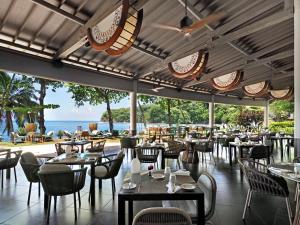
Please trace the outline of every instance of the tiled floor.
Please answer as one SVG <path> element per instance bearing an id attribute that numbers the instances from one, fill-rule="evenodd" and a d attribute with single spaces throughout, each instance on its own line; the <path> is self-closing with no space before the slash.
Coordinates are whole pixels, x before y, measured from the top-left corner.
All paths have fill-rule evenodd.
<path id="1" fill-rule="evenodd" d="M 240 173 L 237 166 L 230 168 L 227 161 L 223 159 L 219 159 L 215 167 L 211 161 L 207 166 L 201 163 L 195 166 L 189 165 L 183 165 L 192 172 L 192 175 L 196 180 L 202 170 L 208 170 L 216 179 L 218 191 L 217 192 L 216 210 L 212 221 L 217 225 L 233 225 L 244 224 L 241 218 L 247 191 L 247 184 L 241 180 Z M 18 166 L 17 171 L 18 181 L 16 185 L 13 179 L 5 180 L 3 189 L 0 189 L 0 224 L 8 225 L 28 225 L 45 224 L 45 212 L 43 206 L 43 191 L 40 198 L 38 198 L 37 185 L 33 185 L 30 207 L 26 205 L 29 184 L 26 179 L 20 166 Z M 78 221 L 75 223 L 74 218 L 73 198 L 72 195 L 58 198 L 58 203 L 56 212 L 52 209 L 51 213 L 50 224 L 60 224 L 64 225 L 73 224 L 87 224 L 112 225 L 117 224 L 117 197 L 113 201 L 111 193 L 111 185 L 110 180 L 104 181 L 102 190 L 96 189 L 96 205 L 93 211 L 88 202 L 89 177 L 87 177 L 85 188 L 81 192 L 82 204 L 78 212 Z M 245 224 L 258 225 L 287 225 L 288 221 L 287 212 L 284 199 L 276 197 L 263 196 L 254 194 L 250 209 L 247 214 Z M 130 166 L 130 159 L 126 157 L 116 181 L 117 189 L 119 189 L 123 178 L 128 171 Z M 134 206 L 135 212 L 143 208 L 154 206 L 160 206 L 161 202 L 143 202 Z M 292 206 L 295 206 L 292 198 L 295 185 L 289 182 Z M 175 164 L 170 165 L 175 168 Z"/>

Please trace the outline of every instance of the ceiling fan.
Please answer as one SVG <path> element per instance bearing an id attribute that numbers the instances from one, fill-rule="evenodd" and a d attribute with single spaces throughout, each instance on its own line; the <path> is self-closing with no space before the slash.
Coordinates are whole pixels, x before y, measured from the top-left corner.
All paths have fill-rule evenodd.
<path id="1" fill-rule="evenodd" d="M 162 86 L 158 85 L 160 84 L 153 84 L 153 88 L 151 90 L 154 92 L 158 92 L 166 87 Z"/>
<path id="2" fill-rule="evenodd" d="M 163 29 L 175 31 L 183 33 L 186 36 L 190 36 L 191 33 L 196 30 L 205 26 L 206 24 L 217 21 L 225 16 L 225 14 L 224 12 L 220 12 L 212 14 L 202 19 L 195 22 L 187 15 L 187 0 L 185 0 L 185 15 L 180 21 L 179 27 L 172 26 L 168 25 L 153 23 L 155 24 L 152 24 L 153 27 Z"/>

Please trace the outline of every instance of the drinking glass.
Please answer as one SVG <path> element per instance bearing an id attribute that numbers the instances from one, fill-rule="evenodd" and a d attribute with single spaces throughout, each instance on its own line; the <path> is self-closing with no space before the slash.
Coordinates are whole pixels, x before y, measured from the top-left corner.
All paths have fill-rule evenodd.
<path id="1" fill-rule="evenodd" d="M 166 167 L 164 171 L 165 178 L 168 183 L 169 180 L 169 176 L 170 178 L 171 171 L 170 167 Z"/>

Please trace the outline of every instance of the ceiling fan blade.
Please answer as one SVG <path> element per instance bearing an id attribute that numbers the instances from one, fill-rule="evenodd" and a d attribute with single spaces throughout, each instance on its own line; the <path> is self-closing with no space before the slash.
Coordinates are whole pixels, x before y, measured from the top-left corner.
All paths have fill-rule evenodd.
<path id="1" fill-rule="evenodd" d="M 156 28 L 170 30 L 180 32 L 181 32 L 183 31 L 179 28 L 168 25 L 158 24 L 154 23 L 152 24 L 151 25 L 151 26 Z"/>
<path id="2" fill-rule="evenodd" d="M 221 19 L 225 16 L 225 13 L 223 12 L 218 12 L 220 13 L 215 13 L 208 16 L 194 23 L 190 26 L 182 29 L 184 33 L 190 33 L 195 30 L 203 27 L 207 24 L 217 21 Z"/>
<path id="3" fill-rule="evenodd" d="M 160 90 L 166 88 L 162 86 L 159 87 L 157 87 L 156 90 Z"/>

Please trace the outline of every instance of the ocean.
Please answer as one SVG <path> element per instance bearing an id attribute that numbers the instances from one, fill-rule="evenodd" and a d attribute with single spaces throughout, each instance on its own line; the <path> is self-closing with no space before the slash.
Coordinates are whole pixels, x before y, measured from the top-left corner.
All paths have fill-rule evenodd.
<path id="1" fill-rule="evenodd" d="M 83 131 L 84 130 L 88 130 L 88 127 L 89 123 L 97 123 L 98 125 L 98 130 L 103 130 L 101 131 L 109 130 L 109 126 L 108 122 L 90 121 L 46 121 L 45 124 L 46 128 L 46 132 L 50 131 L 54 131 L 56 134 L 58 130 L 67 130 L 71 132 L 73 132 L 76 130 L 77 126 L 82 126 Z M 118 122 L 114 123 L 114 130 L 129 130 L 129 128 L 130 124 L 125 122 L 123 123 L 116 123 Z M 3 132 L 4 128 L 4 124 L 0 124 L 0 135 L 1 133 L 4 140 L 9 140 L 9 138 L 6 132 L 4 134 Z M 138 123 L 137 126 L 137 131 L 139 132 L 143 130 L 144 130 L 144 126 L 142 123 Z M 14 123 L 14 129 L 17 130 L 18 126 Z"/>

